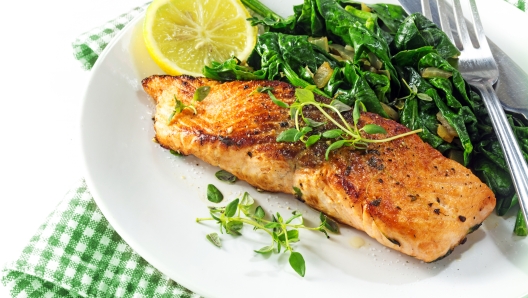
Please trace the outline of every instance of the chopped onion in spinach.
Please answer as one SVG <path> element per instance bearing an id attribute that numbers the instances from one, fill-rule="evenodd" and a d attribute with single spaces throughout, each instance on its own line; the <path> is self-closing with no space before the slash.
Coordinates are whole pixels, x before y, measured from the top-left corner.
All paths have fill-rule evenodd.
<path id="1" fill-rule="evenodd" d="M 388 4 L 365 4 L 349 0 L 307 0 L 293 8 L 294 14 L 286 18 L 282 18 L 256 0 L 241 0 L 246 5 L 263 18 L 250 18 L 251 24 L 264 26 L 265 30 L 259 37 L 253 52 L 245 63 L 233 58 L 204 67 L 203 74 L 207 77 L 219 80 L 285 80 L 298 87 L 315 86 L 314 75 L 323 63 L 333 69 L 330 77 L 325 76 L 325 84 L 313 89 L 314 93 L 341 101 L 352 107 L 356 101 L 361 101 L 369 112 L 396 119 L 412 130 L 421 129 L 420 137 L 448 157 L 454 152 L 460 162 L 474 171 L 495 192 L 497 199 L 497 213 L 501 215 L 518 204 L 515 200 L 515 191 L 504 158 L 485 108 L 479 95 L 471 89 L 454 66 L 460 53 L 440 28 L 420 14 L 407 15 L 400 6 Z M 526 158 L 528 159 L 528 125 L 522 118 L 510 114 L 508 117 Z M 438 119 L 437 113 L 446 121 L 443 125 Z M 328 51 L 322 41 L 327 39 Z M 398 113 L 397 118 L 389 108 Z"/>

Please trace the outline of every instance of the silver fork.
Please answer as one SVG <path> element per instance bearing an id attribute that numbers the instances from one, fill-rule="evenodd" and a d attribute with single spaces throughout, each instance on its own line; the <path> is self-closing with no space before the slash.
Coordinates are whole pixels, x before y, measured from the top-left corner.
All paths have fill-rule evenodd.
<path id="1" fill-rule="evenodd" d="M 486 107 L 505 156 L 519 200 L 520 205 L 526 221 L 528 217 L 528 167 L 499 100 L 493 87 L 499 76 L 498 68 L 490 50 L 477 9 L 476 0 L 469 0 L 473 28 L 475 47 L 471 40 L 460 0 L 453 0 L 450 6 L 445 0 L 436 0 L 436 7 L 441 28 L 461 51 L 458 61 L 458 69 L 465 80 L 479 91 Z M 430 0 L 421 0 L 423 13 L 428 19 L 433 20 Z M 451 28 L 450 19 L 456 24 L 455 28 Z M 451 6 L 451 10 L 447 8 Z"/>

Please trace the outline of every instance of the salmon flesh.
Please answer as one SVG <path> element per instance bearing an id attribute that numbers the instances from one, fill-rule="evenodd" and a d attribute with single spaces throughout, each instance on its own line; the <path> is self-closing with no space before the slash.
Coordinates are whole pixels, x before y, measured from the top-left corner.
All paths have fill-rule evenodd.
<path id="1" fill-rule="evenodd" d="M 256 91 L 260 87 L 271 87 L 276 98 L 288 104 L 295 102 L 295 86 L 279 81 L 243 81 L 221 82 L 197 77 L 156 75 L 143 79 L 143 89 L 156 101 L 154 124 L 156 141 L 162 146 L 189 155 L 193 155 L 214 166 L 218 166 L 259 189 L 296 195 L 301 201 L 340 222 L 363 231 L 385 246 L 427 262 L 441 259 L 466 240 L 466 236 L 480 226 L 495 207 L 495 197 L 492 191 L 465 167 L 445 157 L 415 134 L 385 142 L 369 144 L 367 149 L 361 150 L 345 147 L 332 151 L 327 161 L 324 154 L 329 145 L 323 138 L 308 148 L 301 142 L 277 142 L 276 138 L 281 132 L 295 126 L 288 110 L 273 103 L 268 94 Z M 358 127 L 375 123 L 387 131 L 387 135 L 377 134 L 365 136 L 372 139 L 386 138 L 408 132 L 408 128 L 396 122 L 366 111 L 360 115 Z M 316 108 L 305 107 L 303 111 L 305 116 L 317 121 L 326 121 Z M 193 101 L 194 92 L 201 86 L 210 86 L 210 92 L 203 101 Z M 193 104 L 196 110 L 186 109 L 171 116 L 175 108 L 175 98 L 187 106 Z M 314 133 L 336 128 L 330 121 L 324 125 L 314 129 Z M 352 123 L 352 114 L 346 111 L 343 116 Z M 316 100 L 326 102 L 330 100 L 316 95 Z"/>

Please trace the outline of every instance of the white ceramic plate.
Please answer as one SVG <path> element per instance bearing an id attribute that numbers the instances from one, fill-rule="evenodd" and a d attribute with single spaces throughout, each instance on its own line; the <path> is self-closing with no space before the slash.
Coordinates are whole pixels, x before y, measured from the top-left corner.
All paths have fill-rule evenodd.
<path id="1" fill-rule="evenodd" d="M 101 210 L 118 233 L 143 257 L 162 272 L 191 290 L 207 297 L 346 297 L 428 296 L 518 297 L 528 293 L 528 239 L 512 236 L 514 214 L 505 219 L 492 215 L 477 232 L 470 235 L 466 244 L 459 247 L 446 259 L 430 264 L 423 263 L 382 246 L 361 232 L 342 226 L 342 233 L 327 240 L 320 233 L 301 231 L 301 241 L 295 248 L 304 255 L 307 266 L 306 276 L 302 279 L 289 267 L 286 254 L 267 256 L 258 255 L 252 251 L 269 244 L 267 238 L 246 228 L 243 237 L 221 236 L 224 247 L 218 248 L 206 241 L 205 234 L 218 231 L 218 226 L 212 222 L 201 224 L 195 223 L 195 218 L 208 216 L 205 185 L 212 182 L 226 194 L 226 202 L 233 199 L 247 190 L 268 213 L 279 212 L 285 215 L 296 209 L 306 215 L 308 223 L 317 224 L 317 214 L 290 196 L 257 192 L 242 181 L 230 186 L 216 180 L 213 173 L 218 170 L 192 157 L 175 157 L 151 141 L 154 135 L 151 119 L 155 106 L 142 90 L 140 83 L 144 77 L 163 73 L 151 60 L 143 44 L 141 32 L 142 17 L 131 22 L 107 49 L 94 66 L 84 101 L 81 124 L 81 139 L 88 186 Z M 491 21 L 510 35 L 506 42 L 509 51 L 515 54 L 524 51 L 521 28 L 528 28 L 528 20 L 517 20 L 525 27 L 515 28 L 507 27 L 508 22 L 494 20 L 493 15 L 483 14 L 484 21 L 489 25 Z M 497 15 L 524 16 L 500 1 L 478 1 L 486 8 L 495 3 Z M 268 5 L 283 15 L 290 15 L 292 4 L 300 1 L 269 0 Z M 528 73 L 528 64 L 526 59 L 518 64 Z M 352 244 L 360 238 L 366 243 L 358 248 Z"/>

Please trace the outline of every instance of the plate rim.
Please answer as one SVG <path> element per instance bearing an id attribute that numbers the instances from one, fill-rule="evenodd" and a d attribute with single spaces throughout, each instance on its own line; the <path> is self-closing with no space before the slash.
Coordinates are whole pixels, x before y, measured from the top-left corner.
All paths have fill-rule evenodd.
<path id="1" fill-rule="evenodd" d="M 84 135 L 83 128 L 85 113 L 85 107 L 87 100 L 88 91 L 97 72 L 113 48 L 119 44 L 124 35 L 129 34 L 133 27 L 137 26 L 137 23 L 144 18 L 145 13 L 145 9 L 136 16 L 116 35 L 99 56 L 91 71 L 90 77 L 86 86 L 81 106 L 81 125 L 79 125 L 81 154 L 82 158 L 82 163 L 84 170 L 86 183 L 91 194 L 101 211 L 109 223 L 122 238 L 131 248 L 158 270 L 173 279 L 174 272 L 173 270 L 166 271 L 161 260 L 151 255 L 151 253 L 145 250 L 145 247 L 135 241 L 134 237 L 127 232 L 127 228 L 123 226 L 118 220 L 113 217 L 112 212 L 105 203 L 105 199 L 103 199 L 89 169 L 87 162 L 86 147 L 84 144 L 85 140 L 82 136 Z M 196 283 L 187 278 L 183 272 L 173 280 L 194 292 L 211 297 L 215 296 L 215 292 L 205 291 L 206 289 L 197 287 Z M 528 294 L 527 288 L 525 294 Z"/>

